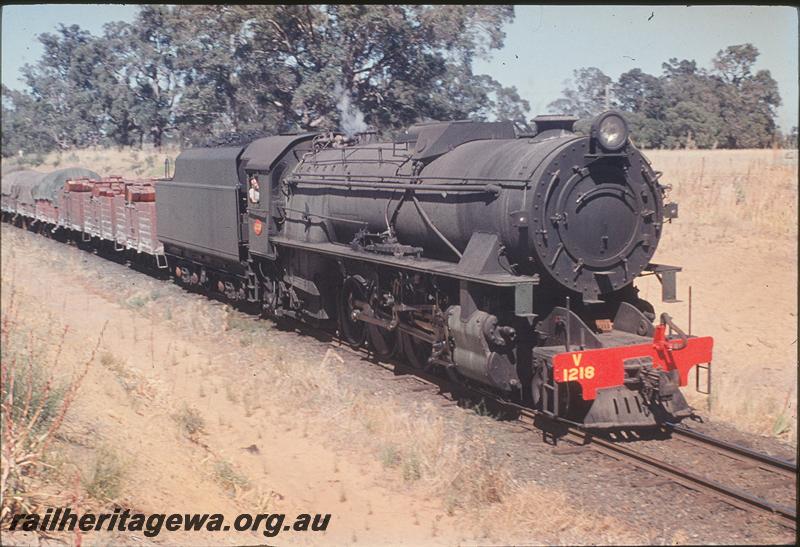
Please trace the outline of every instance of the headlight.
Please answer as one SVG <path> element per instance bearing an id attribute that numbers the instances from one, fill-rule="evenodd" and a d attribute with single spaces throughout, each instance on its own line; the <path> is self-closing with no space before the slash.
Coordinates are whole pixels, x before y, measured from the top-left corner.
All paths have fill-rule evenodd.
<path id="1" fill-rule="evenodd" d="M 629 132 L 627 125 L 624 119 L 620 114 L 612 112 L 606 112 L 597 117 L 593 124 L 592 133 L 602 147 L 606 150 L 614 152 L 622 148 L 627 141 Z"/>

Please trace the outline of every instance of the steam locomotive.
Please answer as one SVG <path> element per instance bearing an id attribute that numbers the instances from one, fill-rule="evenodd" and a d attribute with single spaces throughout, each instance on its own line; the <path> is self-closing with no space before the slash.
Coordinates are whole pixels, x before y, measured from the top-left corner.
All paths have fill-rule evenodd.
<path id="1" fill-rule="evenodd" d="M 154 181 L 154 209 L 139 232 L 149 238 L 145 248 L 113 233 L 91 237 L 128 242 L 125 246 L 152 257 L 181 284 L 223 294 L 230 299 L 260 305 L 267 316 L 290 317 L 336 331 L 352 347 L 366 347 L 380 358 L 399 357 L 416 369 L 439 369 L 456 381 L 474 384 L 554 417 L 595 429 L 651 427 L 689 417 L 693 412 L 679 388 L 687 385 L 691 368 L 711 362 L 713 339 L 686 335 L 666 313 L 657 319 L 652 305 L 638 297 L 634 282 L 640 275 L 655 275 L 662 283 L 662 299 L 674 302 L 677 267 L 650 263 L 665 224 L 677 216 L 677 205 L 664 202 L 666 189 L 652 165 L 630 141 L 627 123 L 620 113 L 608 110 L 594 119 L 588 137 L 573 132 L 575 117 L 538 116 L 534 132 L 521 132 L 512 122 L 435 122 L 413 125 L 400 138 L 380 143 L 373 134 L 303 133 L 262 138 L 241 146 L 187 149 L 178 156 L 173 177 Z M 144 208 L 132 200 L 125 205 L 134 213 Z M 149 183 L 138 181 L 131 200 Z"/>

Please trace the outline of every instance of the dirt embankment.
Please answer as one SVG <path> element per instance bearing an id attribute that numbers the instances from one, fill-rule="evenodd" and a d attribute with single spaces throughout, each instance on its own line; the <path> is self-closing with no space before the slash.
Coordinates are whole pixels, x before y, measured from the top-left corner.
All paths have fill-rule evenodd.
<path id="1" fill-rule="evenodd" d="M 319 391 L 319 385 L 305 393 L 301 386 L 282 378 L 270 378 L 270 365 L 282 368 L 315 364 L 317 370 L 303 370 L 304 382 L 323 385 L 334 382 L 322 356 L 304 354 L 302 344 L 268 347 L 257 340 L 267 326 L 231 313 L 230 309 L 134 273 L 128 290 L 118 291 L 120 284 L 82 273 L 87 258 L 74 249 L 49 249 L 35 257 L 19 246 L 20 238 L 37 237 L 29 234 L 11 234 L 3 227 L 4 300 L 13 291 L 21 322 L 37 339 L 36 344 L 46 345 L 48 338 L 57 338 L 61 325 L 69 325 L 60 363 L 81 363 L 104 328 L 101 347 L 62 430 L 58 444 L 63 477 L 73 476 L 73 510 L 99 506 L 86 492 L 98 465 L 117 476 L 123 487 L 110 493 L 118 505 L 142 513 L 174 512 L 217 513 L 233 516 L 241 512 L 330 513 L 334 515 L 323 541 L 338 544 L 361 541 L 371 545 L 400 539 L 407 544 L 438 543 L 430 534 L 437 526 L 452 540 L 459 531 L 456 522 L 434 503 L 406 495 L 398 485 L 390 486 L 379 461 L 337 454 L 320 443 L 320 429 L 331 424 L 328 416 L 313 416 L 320 408 L 315 402 L 311 412 L 304 408 L 305 397 Z M 169 542 L 256 543 L 266 538 L 244 533 L 210 536 L 169 534 Z M 281 537 L 281 542 L 312 543 L 319 539 L 312 533 Z M 284 406 L 287 393 L 272 399 L 281 390 L 291 391 L 296 405 Z M 117 542 L 121 539 L 98 534 L 83 539 Z"/>

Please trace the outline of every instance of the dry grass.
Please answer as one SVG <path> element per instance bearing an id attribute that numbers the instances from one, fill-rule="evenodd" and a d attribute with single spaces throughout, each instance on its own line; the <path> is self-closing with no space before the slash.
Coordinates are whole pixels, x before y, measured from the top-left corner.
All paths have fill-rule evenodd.
<path id="1" fill-rule="evenodd" d="M 115 449 L 109 446 L 98 448 L 91 474 L 86 481 L 86 492 L 95 499 L 102 502 L 115 501 L 123 491 L 123 481 L 128 467 Z"/>
<path id="2" fill-rule="evenodd" d="M 652 150 L 645 152 L 655 169 L 664 173 L 661 182 L 674 187 L 669 197 L 679 203 L 681 221 L 675 225 L 698 226 L 713 226 L 734 231 L 745 228 L 763 235 L 796 239 L 798 219 L 797 204 L 798 197 L 797 168 L 798 154 L 796 150 L 770 149 L 751 150 L 695 150 L 673 151 Z"/>
<path id="3" fill-rule="evenodd" d="M 33 512 L 44 503 L 42 496 L 42 475 L 48 466 L 49 447 L 58 433 L 94 358 L 102 338 L 102 331 L 88 359 L 72 378 L 65 382 L 55 379 L 61 368 L 60 360 L 67 332 L 66 327 L 58 334 L 45 326 L 28 324 L 19 319 L 17 303 L 13 291 L 3 303 L 0 338 L 3 350 L 0 366 L 0 437 L 2 441 L 0 458 L 0 528 L 7 526 L 9 515 L 21 512 Z"/>
<path id="4" fill-rule="evenodd" d="M 205 420 L 197 409 L 188 405 L 184 404 L 172 417 L 179 427 L 181 431 L 187 435 L 191 439 L 195 439 L 201 434 L 205 432 L 206 423 Z"/>
<path id="5" fill-rule="evenodd" d="M 655 169 L 663 171 L 662 182 L 674 186 L 670 198 L 680 203 L 680 219 L 666 227 L 654 261 L 684 266 L 684 272 L 679 275 L 679 304 L 664 305 L 657 302 L 660 288 L 651 278 L 639 281 L 644 296 L 685 324 L 688 317 L 688 286 L 693 285 L 695 334 L 712 335 L 715 339 L 714 387 L 711 398 L 694 396 L 693 389 L 687 388 L 691 403 L 715 418 L 726 420 L 755 433 L 777 436 L 794 444 L 797 438 L 797 326 L 798 150 L 694 150 L 690 151 L 647 151 Z"/>
<path id="6" fill-rule="evenodd" d="M 475 418 L 464 412 L 462 423 L 453 425 L 451 416 L 446 418 L 430 403 L 408 405 L 407 401 L 367 393 L 354 388 L 345 373 L 334 365 L 339 361 L 336 350 L 330 349 L 320 363 L 293 358 L 290 366 L 266 343 L 256 342 L 256 349 L 261 357 L 273 352 L 269 377 L 259 384 L 262 395 L 287 408 L 324 408 L 321 428 L 339 436 L 339 440 L 351 448 L 358 446 L 380 462 L 387 473 L 402 481 L 410 491 L 430 499 L 438 499 L 450 515 L 467 515 L 481 539 L 502 542 L 514 541 L 529 544 L 575 544 L 588 542 L 637 544 L 650 543 L 647 536 L 626 530 L 624 523 L 588 512 L 572 503 L 561 493 L 533 483 L 518 483 L 505 463 L 491 456 L 486 439 L 471 433 L 467 420 Z M 542 500 L 548 500 L 548 511 L 542 511 Z M 348 499 L 342 490 L 339 501 Z"/>
<path id="7" fill-rule="evenodd" d="M 100 356 L 99 362 L 102 367 L 112 374 L 126 394 L 133 405 L 137 408 L 144 403 L 152 400 L 154 396 L 156 388 L 153 383 L 153 381 L 140 371 L 128 366 L 126 362 L 109 351 L 104 351 Z"/>
<path id="8" fill-rule="evenodd" d="M 472 433 L 467 421 L 476 418 L 471 412 L 462 414 L 463 423 L 452 424 L 453 416 L 445 418 L 435 405 L 417 403 L 410 406 L 405 398 L 398 399 L 361 390 L 351 382 L 354 370 L 344 371 L 341 354 L 330 348 L 321 360 L 308 359 L 300 352 L 294 352 L 291 359 L 286 358 L 286 348 L 274 343 L 265 332 L 253 332 L 253 342 L 247 351 L 258 363 L 258 375 L 252 378 L 257 393 L 233 392 L 226 383 L 219 396 L 229 403 L 243 406 L 247 415 L 265 415 L 260 407 L 249 408 L 248 398 L 269 401 L 269 408 L 302 409 L 291 421 L 307 435 L 309 426 L 318 434 L 323 431 L 335 443 L 341 443 L 343 449 L 360 451 L 381 464 L 386 473 L 405 485 L 408 491 L 423 498 L 439 500 L 443 508 L 452 515 L 468 515 L 477 533 L 489 540 L 569 544 L 596 541 L 631 543 L 649 543 L 648 537 L 627 531 L 626 525 L 611 518 L 598 516 L 572 504 L 569 509 L 544 512 L 538 500 L 555 500 L 559 503 L 568 503 L 564 495 L 543 486 L 515 481 L 510 469 L 500 460 L 492 457 L 486 440 Z M 207 306 L 201 302 L 169 299 L 168 303 L 173 312 L 168 320 L 177 331 L 190 330 L 195 333 L 219 333 L 219 325 L 228 325 L 226 338 L 236 340 L 243 331 L 250 332 L 260 324 L 227 306 Z M 248 482 L 235 480 L 244 477 L 222 459 L 213 465 L 212 476 L 228 490 L 247 489 Z M 133 311 L 139 314 L 162 314 L 165 306 L 151 309 L 147 306 Z M 342 504 L 349 500 L 348 490 L 343 486 L 337 497 Z M 522 531 L 516 539 L 509 535 L 512 529 Z M 243 496 L 256 498 L 255 487 Z M 510 524 L 515 521 L 527 523 L 524 527 Z M 182 417 L 178 423 L 193 421 Z M 481 415 L 480 404 L 474 412 Z M 209 363 L 207 369 L 218 370 Z"/>
<path id="9" fill-rule="evenodd" d="M 217 482 L 227 493 L 233 497 L 237 497 L 242 490 L 246 490 L 251 488 L 251 484 L 248 478 L 238 471 L 234 467 L 228 460 L 219 460 L 214 463 L 213 472 L 214 478 Z"/>
<path id="10" fill-rule="evenodd" d="M 165 160 L 169 159 L 171 167 L 170 175 L 174 170 L 174 161 L 181 150 L 174 148 L 155 149 L 151 147 L 146 147 L 140 150 L 135 148 L 120 149 L 116 148 L 96 148 L 78 149 L 60 152 L 52 152 L 45 155 L 31 155 L 20 158 L 2 159 L 3 170 L 19 167 L 30 168 L 45 171 L 75 166 L 91 169 L 104 176 L 114 175 L 132 178 L 164 177 Z"/>

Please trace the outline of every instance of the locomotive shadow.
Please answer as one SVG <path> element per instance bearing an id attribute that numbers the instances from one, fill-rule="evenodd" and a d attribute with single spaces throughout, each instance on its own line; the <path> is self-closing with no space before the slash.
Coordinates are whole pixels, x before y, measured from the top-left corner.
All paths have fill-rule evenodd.
<path id="1" fill-rule="evenodd" d="M 497 421 L 517 421 L 521 413 L 488 396 L 483 396 L 470 390 L 468 386 L 460 386 L 449 381 L 443 373 L 424 372 L 414 368 L 397 357 L 379 357 L 370 351 L 361 351 L 351 348 L 334 334 L 322 329 L 307 325 L 291 318 L 280 318 L 268 317 L 275 329 L 285 332 L 291 332 L 310 337 L 323 344 L 339 344 L 338 348 L 346 349 L 352 358 L 350 364 L 358 363 L 372 367 L 376 365 L 391 373 L 395 379 L 405 378 L 422 380 L 419 385 L 424 387 L 427 382 L 430 392 L 442 397 L 446 404 L 450 404 L 466 410 L 470 410 L 481 416 L 490 418 Z"/>
<path id="2" fill-rule="evenodd" d="M 673 437 L 672 432 L 662 427 L 653 427 L 646 429 L 623 428 L 604 430 L 589 430 L 581 428 L 586 434 L 584 444 L 590 444 L 593 438 L 595 438 L 614 443 L 633 443 L 657 440 L 667 440 Z M 545 442 L 555 446 L 561 440 L 569 435 L 575 429 L 575 425 L 557 420 L 541 415 L 537 415 L 534 420 L 535 427 L 541 431 Z"/>

